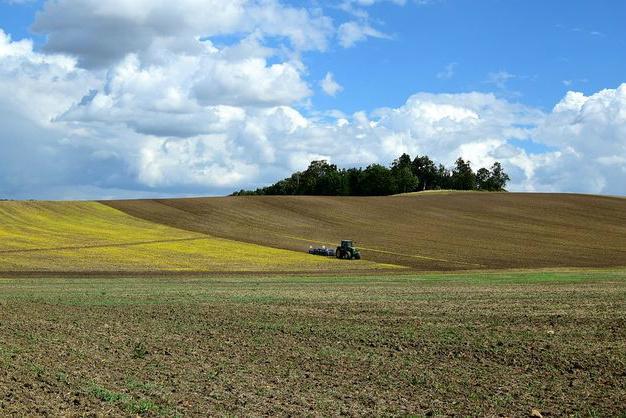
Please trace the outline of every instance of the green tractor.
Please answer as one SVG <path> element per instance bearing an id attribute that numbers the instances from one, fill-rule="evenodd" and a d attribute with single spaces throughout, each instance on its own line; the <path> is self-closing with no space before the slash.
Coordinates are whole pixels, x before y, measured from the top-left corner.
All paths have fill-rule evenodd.
<path id="1" fill-rule="evenodd" d="M 347 259 L 349 260 L 354 259 L 358 260 L 362 258 L 361 257 L 359 250 L 353 246 L 353 242 L 350 240 L 342 240 L 341 245 L 337 247 L 335 254 L 336 258 L 341 259 Z"/>

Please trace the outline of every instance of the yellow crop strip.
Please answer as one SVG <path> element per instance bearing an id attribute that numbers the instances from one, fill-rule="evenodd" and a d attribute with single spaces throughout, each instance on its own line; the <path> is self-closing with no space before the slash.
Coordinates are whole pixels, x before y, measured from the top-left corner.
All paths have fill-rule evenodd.
<path id="1" fill-rule="evenodd" d="M 0 202 L 0 271 L 206 271 L 316 271 L 352 269 L 391 268 L 370 262 L 348 263 L 298 252 L 283 250 L 208 236 L 142 220 L 96 202 Z"/>

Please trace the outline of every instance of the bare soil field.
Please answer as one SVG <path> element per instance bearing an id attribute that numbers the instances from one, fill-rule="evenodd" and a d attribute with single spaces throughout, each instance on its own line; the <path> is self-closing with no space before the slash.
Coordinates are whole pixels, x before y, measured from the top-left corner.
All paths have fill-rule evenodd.
<path id="1" fill-rule="evenodd" d="M 214 198 L 114 201 L 103 203 L 136 217 L 190 231 L 277 248 L 304 251 L 312 244 L 336 245 L 342 239 L 354 239 L 367 260 L 400 265 L 423 271 L 518 268 L 626 266 L 626 199 L 602 196 L 558 194 L 456 192 L 452 193 L 428 193 L 381 197 L 250 196 Z"/>
<path id="2" fill-rule="evenodd" d="M 544 416 L 623 416 L 626 412 L 626 270 L 548 273 L 478 273 L 371 277 L 267 277 L 88 279 L 0 279 L 0 416 L 183 416 L 232 415 L 469 416 L 528 416 L 534 408 Z"/>

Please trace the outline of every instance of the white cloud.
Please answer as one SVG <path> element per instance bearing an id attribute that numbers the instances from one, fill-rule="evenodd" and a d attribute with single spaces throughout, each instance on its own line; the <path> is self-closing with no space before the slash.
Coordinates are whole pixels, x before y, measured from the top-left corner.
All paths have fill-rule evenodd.
<path id="1" fill-rule="evenodd" d="M 326 76 L 320 81 L 320 85 L 322 89 L 327 95 L 331 96 L 335 96 L 339 92 L 343 90 L 343 88 L 340 84 L 336 82 L 332 73 L 331 72 L 327 72 Z"/>
<path id="2" fill-rule="evenodd" d="M 537 128 L 536 138 L 543 143 L 562 150 L 550 165 L 543 167 L 537 178 L 538 187 L 544 189 L 584 191 L 595 193 L 615 193 L 626 194 L 626 83 L 615 89 L 606 89 L 589 96 L 576 92 L 569 92 L 554 108 L 544 123 Z"/>
<path id="3" fill-rule="evenodd" d="M 626 193 L 626 85 L 592 94 L 570 92 L 548 113 L 485 93 L 441 94 L 417 93 L 400 106 L 347 115 L 339 111 L 307 114 L 295 108 L 312 96 L 311 88 L 304 79 L 306 71 L 298 53 L 282 53 L 284 44 L 269 47 L 263 42 L 266 36 L 283 36 L 292 47 L 309 42 L 318 49 L 330 38 L 323 25 L 324 17 L 314 12 L 280 6 L 276 1 L 234 2 L 216 12 L 213 34 L 251 28 L 242 39 L 223 47 L 197 37 L 205 17 L 191 16 L 174 3 L 168 3 L 172 21 L 152 12 L 151 2 L 86 3 L 93 8 L 71 7 L 70 0 L 50 2 L 40 17 L 39 28 L 61 10 L 67 11 L 56 29 L 50 27 L 49 53 L 36 52 L 29 40 L 14 42 L 0 30 L 0 169 L 0 195 L 8 197 L 99 197 L 192 194 L 222 194 L 241 188 L 259 187 L 304 168 L 312 158 L 327 158 L 342 166 L 388 163 L 403 152 L 428 155 L 448 165 L 460 155 L 477 165 L 488 165 L 499 159 L 513 178 L 512 189 Z M 120 46 L 96 38 L 116 28 L 141 35 L 137 40 Z M 71 23 L 81 16 L 107 30 L 78 26 L 86 39 L 73 39 Z M 268 30 L 260 20 L 281 19 L 290 14 L 303 25 L 300 31 L 291 23 Z M 354 32 L 346 31 L 346 46 L 369 36 L 360 22 Z M 341 88 L 330 72 L 320 84 L 327 94 L 336 94 Z M 547 147 L 547 151 L 528 153 L 514 141 L 534 141 Z M 494 74 L 493 83 L 505 85 L 512 74 Z M 88 63 L 104 67 L 98 70 L 83 66 Z M 181 22 L 188 24 L 189 30 L 178 27 Z"/>
<path id="4" fill-rule="evenodd" d="M 448 79 L 452 78 L 455 74 L 456 66 L 457 68 L 457 64 L 458 63 L 454 62 L 446 65 L 443 70 L 436 74 L 437 78 L 442 79 Z"/>
<path id="5" fill-rule="evenodd" d="M 346 48 L 352 47 L 358 42 L 366 40 L 368 37 L 384 39 L 390 39 L 390 36 L 374 28 L 366 22 L 349 21 L 340 25 L 338 29 L 338 37 L 340 45 Z"/>
<path id="6" fill-rule="evenodd" d="M 112 0 L 104 2 L 97 0 L 58 0 L 46 2 L 33 25 L 33 31 L 47 35 L 46 51 L 67 54 L 77 57 L 80 63 L 88 68 L 109 66 L 130 53 L 141 54 L 143 59 L 149 58 L 158 59 L 158 52 L 164 49 L 179 53 L 195 53 L 200 47 L 196 40 L 217 35 L 248 34 L 254 33 L 262 37 L 279 37 L 289 40 L 292 47 L 298 50 L 325 49 L 334 30 L 331 19 L 318 12 L 283 5 L 276 0 L 238 0 L 226 2 L 219 0 L 183 0 L 172 2 L 165 0 Z"/>
<path id="7" fill-rule="evenodd" d="M 268 66 L 265 60 L 260 58 L 250 58 L 236 62 L 207 60 L 199 66 L 205 74 L 196 83 L 193 89 L 195 97 L 203 104 L 250 105 L 273 105 L 288 104 L 305 98 L 311 94 L 307 85 L 300 77 L 298 66 L 291 63 L 281 63 Z"/>
<path id="8" fill-rule="evenodd" d="M 517 76 L 506 71 L 499 71 L 497 72 L 493 72 L 488 74 L 486 82 L 494 85 L 500 89 L 506 89 L 508 81 L 517 77 Z"/>

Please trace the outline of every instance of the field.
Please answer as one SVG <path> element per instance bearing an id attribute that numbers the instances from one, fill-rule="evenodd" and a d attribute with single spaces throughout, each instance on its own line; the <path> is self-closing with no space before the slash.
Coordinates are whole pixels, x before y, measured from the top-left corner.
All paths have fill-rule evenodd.
<path id="1" fill-rule="evenodd" d="M 337 272 L 349 270 L 383 270 L 395 268 L 369 262 L 347 265 L 337 260 L 310 256 L 302 251 L 289 251 L 237 241 L 214 237 L 206 234 L 178 229 L 136 218 L 96 202 L 0 202 L 0 271 L 7 275 L 24 275 L 46 273 L 66 274 L 70 273 L 116 275 L 125 274 L 165 274 L 169 273 L 253 271 L 257 272 L 278 271 Z"/>
<path id="2" fill-rule="evenodd" d="M 458 192 L 368 198 L 308 197 L 244 197 L 94 202 L 0 202 L 0 416 L 204 416 L 208 415 L 523 416 L 539 411 L 542 416 L 626 416 L 626 199 L 597 196 Z M 307 255 L 309 245 L 335 245 L 342 239 L 355 239 L 365 260 L 351 261 Z"/>
<path id="3" fill-rule="evenodd" d="M 342 197 L 273 196 L 91 202 L 0 202 L 0 270 L 6 277 L 46 274 L 131 275 L 145 274 L 161 275 L 253 272 L 311 274 L 361 273 L 386 271 L 404 274 L 411 271 L 442 271 L 579 267 L 597 268 L 626 266 L 626 199 L 596 196 L 500 193 L 462 193 L 456 192 L 368 198 Z M 342 239 L 354 239 L 362 252 L 364 260 L 352 262 L 309 256 L 306 251 L 310 245 L 336 245 Z"/>
<path id="4" fill-rule="evenodd" d="M 455 192 L 383 197 L 340 197 L 270 196 L 102 202 L 137 217 L 178 228 L 271 247 L 301 251 L 311 244 L 336 245 L 340 239 L 354 239 L 367 260 L 395 264 L 422 271 L 517 268 L 626 266 L 626 199 L 598 196 L 555 194 Z"/>
<path id="5" fill-rule="evenodd" d="M 528 416 L 534 408 L 546 416 L 623 416 L 626 412 L 626 270 L 529 273 L 465 273 L 400 276 L 303 277 L 299 276 L 183 278 L 0 279 L 0 416 L 67 415 L 187 416 L 226 415 L 415 415 Z"/>

